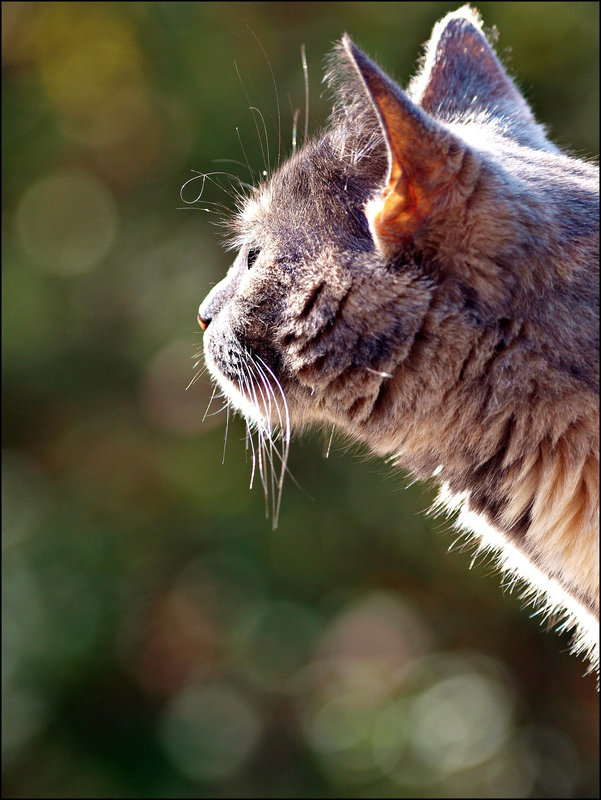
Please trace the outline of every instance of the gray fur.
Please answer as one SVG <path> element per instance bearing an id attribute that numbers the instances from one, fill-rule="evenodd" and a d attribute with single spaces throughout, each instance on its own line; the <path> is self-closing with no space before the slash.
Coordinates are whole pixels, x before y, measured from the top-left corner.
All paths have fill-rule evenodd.
<path id="1" fill-rule="evenodd" d="M 465 509 L 478 514 L 507 542 L 585 613 L 599 613 L 594 579 L 582 578 L 577 567 L 552 548 L 566 548 L 565 536 L 577 536 L 593 560 L 597 539 L 575 523 L 556 537 L 537 517 L 542 488 L 572 473 L 583 478 L 570 489 L 573 496 L 588 498 L 591 459 L 598 459 L 598 168 L 557 151 L 497 59 L 474 12 L 464 8 L 436 25 L 422 68 L 405 94 L 347 39 L 334 51 L 329 78 L 337 97 L 328 129 L 294 156 L 259 189 L 235 222 L 241 251 L 229 273 L 200 306 L 208 365 L 233 403 L 248 411 L 240 393 L 269 424 L 281 424 L 283 397 L 293 425 L 328 421 L 420 477 L 436 474 L 451 493 L 465 496 Z M 397 200 L 402 205 L 415 187 L 419 213 L 388 226 L 392 175 L 401 174 Z M 262 390 L 248 389 L 259 368 Z M 589 508 L 569 513 L 589 519 Z M 383 101 L 396 109 L 392 123 Z M 570 624 L 580 624 L 577 613 L 570 611 Z M 399 167 L 394 140 L 403 150 Z M 575 505 L 566 495 L 566 509 Z"/>

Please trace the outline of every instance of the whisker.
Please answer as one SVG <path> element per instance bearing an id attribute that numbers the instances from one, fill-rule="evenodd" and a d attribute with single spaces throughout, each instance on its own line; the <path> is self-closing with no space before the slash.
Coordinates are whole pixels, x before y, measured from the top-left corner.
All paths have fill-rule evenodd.
<path id="1" fill-rule="evenodd" d="M 219 415 L 221 413 L 229 407 L 229 402 L 226 402 L 222 407 L 215 411 L 207 414 L 206 413 L 205 418 L 208 418 Z"/>
<path id="2" fill-rule="evenodd" d="M 259 426 L 257 429 L 257 448 L 255 452 L 254 445 L 251 434 L 251 442 L 253 445 L 253 455 L 256 451 L 259 475 L 264 490 L 265 502 L 267 505 L 267 485 L 265 475 L 265 471 L 263 453 L 263 448 L 261 444 L 261 430 Z M 248 360 L 244 365 L 244 374 L 240 376 L 241 382 L 247 397 L 251 400 L 257 409 L 258 406 L 254 384 L 248 371 Z"/>
<path id="3" fill-rule="evenodd" d="M 265 509 L 266 515 L 268 518 L 269 500 L 269 491 L 265 471 L 265 457 L 267 456 L 273 473 L 273 466 L 270 452 L 265 448 L 265 438 L 271 441 L 269 430 L 265 431 L 259 426 L 257 431 L 258 439 L 259 472 L 264 490 Z M 249 370 L 247 373 L 249 379 L 247 385 L 252 395 L 253 401 L 255 406 L 260 413 L 261 410 L 257 397 L 256 390 L 258 389 L 263 397 L 261 389 L 253 379 Z M 247 369 L 254 366 L 250 356 L 246 365 Z"/>
<path id="4" fill-rule="evenodd" d="M 391 378 L 394 376 L 391 374 L 386 372 L 374 370 L 374 369 L 367 367 L 366 366 L 366 371 L 383 378 Z"/>
<path id="5" fill-rule="evenodd" d="M 206 409 L 202 419 L 203 423 L 206 419 L 215 396 L 218 389 L 218 384 L 215 384 L 213 391 Z"/>
<path id="6" fill-rule="evenodd" d="M 305 46 L 304 42 L 301 46 L 301 58 L 304 78 L 305 94 L 305 119 L 303 145 L 306 142 L 308 133 L 309 105 L 309 91 L 308 70 Z"/>
<path id="7" fill-rule="evenodd" d="M 180 190 L 180 199 L 186 203 L 190 202 L 191 203 L 198 202 L 202 196 L 207 176 L 203 173 L 192 170 L 195 176 L 185 181 Z M 183 191 L 188 185 L 190 183 L 199 179 L 202 178 L 202 182 L 201 186 L 200 191 L 196 199 L 191 201 L 186 201 L 183 196 Z"/>
<path id="8" fill-rule="evenodd" d="M 259 413 L 259 415 L 264 415 L 268 404 L 260 384 L 258 384 L 253 375 L 256 371 L 256 366 L 253 362 L 252 357 L 249 353 L 245 353 L 247 360 L 245 364 L 245 377 L 244 384 L 247 396 L 251 401 Z M 268 488 L 265 475 L 265 458 L 267 457 L 271 467 L 271 455 L 266 449 L 265 442 L 271 443 L 271 435 L 268 427 L 264 428 L 258 423 L 257 428 L 259 463 L 259 470 L 265 494 L 268 495 Z M 259 392 L 263 401 L 263 410 L 257 396 L 257 391 Z"/>
<path id="9" fill-rule="evenodd" d="M 265 453 L 269 461 L 271 478 L 272 516 L 275 512 L 275 478 L 276 470 L 273 455 L 274 451 L 281 459 L 281 457 L 276 447 L 270 426 L 271 412 L 271 404 L 272 396 L 276 407 L 277 412 L 281 422 L 281 415 L 277 401 L 270 384 L 258 364 L 251 361 L 251 365 L 254 369 L 260 380 L 260 382 L 257 386 L 263 400 L 265 411 L 268 421 L 268 426 L 266 430 L 262 432 L 261 440 L 265 448 Z M 264 386 L 267 397 L 266 399 L 260 384 Z"/>
<path id="10" fill-rule="evenodd" d="M 289 452 L 289 448 L 291 435 L 290 418 L 287 401 L 281 384 L 267 363 L 257 355 L 256 360 L 261 364 L 273 381 L 281 396 L 285 417 L 285 423 L 283 427 L 283 432 L 281 460 L 282 464 L 280 475 L 277 486 L 277 499 L 272 524 L 274 529 L 277 528 L 281 503 L 282 492 Z"/>
<path id="11" fill-rule="evenodd" d="M 330 455 L 332 443 L 335 431 L 335 427 L 333 424 L 332 428 L 325 453 L 324 454 L 324 458 L 328 459 Z"/>
<path id="12" fill-rule="evenodd" d="M 252 464 L 250 482 L 249 488 L 252 490 L 254 482 L 255 473 L 256 467 L 256 456 L 255 451 L 254 442 L 252 438 L 252 432 L 250 428 L 247 423 L 247 437 L 246 441 L 250 443 L 252 454 Z"/>
<path id="13" fill-rule="evenodd" d="M 268 57 L 260 41 L 251 27 L 247 25 L 248 28 L 257 42 L 266 60 L 272 78 L 276 103 L 278 124 L 277 128 L 278 132 L 278 151 L 277 164 L 279 167 L 281 152 L 281 119 L 279 97 L 277 90 L 277 87 L 274 74 Z"/>
<path id="14" fill-rule="evenodd" d="M 200 369 L 195 373 L 193 377 L 189 383 L 186 387 L 186 391 L 193 385 L 194 385 L 199 378 L 206 372 L 206 366 L 202 365 Z M 212 395 L 214 396 L 215 391 Z"/>
<path id="15" fill-rule="evenodd" d="M 196 170 L 190 170 L 195 174 L 185 182 L 180 189 L 180 199 L 187 205 L 191 205 L 200 201 L 204 192 L 206 182 L 209 181 L 215 185 L 233 199 L 238 200 L 241 196 L 232 185 L 229 190 L 215 178 L 221 176 L 237 181 L 239 185 L 249 186 L 240 178 L 232 173 L 221 171 L 215 171 L 208 173 L 201 172 Z M 184 191 L 189 184 L 198 180 L 203 180 L 197 196 L 191 200 L 186 200 L 183 195 Z M 223 208 L 230 212 L 225 205 Z M 205 201 L 209 204 L 218 204 Z"/>
<path id="16" fill-rule="evenodd" d="M 246 420 L 245 446 L 247 451 L 250 445 L 252 456 L 252 464 L 249 488 L 252 489 L 254 484 L 254 480 L 256 468 L 256 455 L 251 426 L 248 420 Z M 240 373 L 238 376 L 243 390 L 246 385 L 245 376 Z"/>
<path id="17" fill-rule="evenodd" d="M 254 173 L 258 171 L 251 169 L 249 162 L 246 152 L 244 148 L 238 127 L 236 127 L 236 133 L 245 159 L 246 165 L 253 179 L 255 179 Z"/>
<path id="18" fill-rule="evenodd" d="M 212 159 L 213 163 L 230 163 L 238 165 L 247 168 L 251 174 L 256 173 L 256 170 L 253 170 L 248 163 L 248 160 L 246 163 L 235 159 L 223 158 L 217 159 Z M 254 185 L 246 183 L 246 182 L 239 180 L 240 184 L 250 189 L 254 189 Z M 239 130 L 236 128 L 237 132 Z"/>
<path id="19" fill-rule="evenodd" d="M 296 140 L 297 134 L 297 126 L 300 109 L 296 109 L 294 113 L 293 119 L 292 140 L 292 152 L 293 156 L 296 153 L 297 139 Z"/>
<path id="20" fill-rule="evenodd" d="M 260 147 L 262 152 L 264 168 L 264 172 L 267 173 L 267 161 L 265 155 L 265 151 L 257 122 L 253 113 L 252 115 L 256 130 L 259 141 Z M 237 73 L 245 95 L 249 104 L 249 108 L 252 113 L 252 108 L 251 101 L 242 78 L 236 61 L 234 61 L 235 68 Z"/>
<path id="21" fill-rule="evenodd" d="M 230 413 L 230 405 L 229 402 L 226 406 L 226 422 L 225 431 L 223 452 L 222 459 L 222 466 L 225 462 L 225 459 L 227 443 L 229 427 Z"/>
<path id="22" fill-rule="evenodd" d="M 197 211 L 220 215 L 229 214 L 230 210 L 223 206 L 221 211 L 216 211 L 215 209 L 211 209 L 203 207 L 196 207 L 188 205 L 183 207 L 176 207 L 176 210 Z M 214 205 L 222 205 L 216 203 Z"/>
<path id="23" fill-rule="evenodd" d="M 264 172 L 264 176 L 268 176 L 271 172 L 269 142 L 266 123 L 265 122 L 264 116 L 260 110 L 256 106 L 252 106 L 248 109 L 252 112 L 258 113 L 262 121 L 265 138 L 265 142 L 267 155 L 267 162 L 266 167 Z"/>

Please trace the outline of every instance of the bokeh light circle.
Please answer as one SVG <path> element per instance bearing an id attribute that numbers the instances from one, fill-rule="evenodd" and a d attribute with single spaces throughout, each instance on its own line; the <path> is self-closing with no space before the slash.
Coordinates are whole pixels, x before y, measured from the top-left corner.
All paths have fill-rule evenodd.
<path id="1" fill-rule="evenodd" d="M 235 774 L 252 753 L 260 735 L 261 727 L 258 715 L 246 697 L 240 692 L 224 683 L 207 685 L 193 684 L 182 689 L 174 698 L 168 707 L 162 725 L 162 743 L 168 755 L 184 775 L 197 780 L 218 781 Z"/>
<path id="2" fill-rule="evenodd" d="M 105 185 L 87 171 L 73 171 L 61 172 L 44 177 L 30 185 L 22 197 L 17 210 L 16 220 L 18 237 L 23 250 L 35 265 L 54 275 L 71 276 L 88 272 L 98 265 L 111 249 L 116 235 L 118 216 L 116 205 L 111 193 Z"/>

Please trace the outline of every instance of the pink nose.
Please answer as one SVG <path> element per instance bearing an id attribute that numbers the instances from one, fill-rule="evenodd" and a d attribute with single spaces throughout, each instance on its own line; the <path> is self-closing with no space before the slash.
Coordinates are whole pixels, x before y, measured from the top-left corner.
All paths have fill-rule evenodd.
<path id="1" fill-rule="evenodd" d="M 201 316 L 200 312 L 199 310 L 197 317 L 198 322 L 203 332 L 206 331 L 207 328 L 211 320 L 208 318 Z"/>

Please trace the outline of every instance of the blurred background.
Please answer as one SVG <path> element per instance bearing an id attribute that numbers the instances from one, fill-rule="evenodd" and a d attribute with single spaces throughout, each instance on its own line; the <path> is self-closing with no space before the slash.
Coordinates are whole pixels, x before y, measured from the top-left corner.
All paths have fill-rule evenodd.
<path id="1" fill-rule="evenodd" d="M 224 452 L 225 413 L 219 413 L 207 375 L 187 390 L 203 340 L 195 319 L 198 305 L 232 260 L 221 248 L 220 205 L 231 208 L 230 179 L 206 184 L 201 202 L 196 172 L 226 171 L 249 180 L 246 159 L 257 172 L 265 166 L 250 104 L 262 110 L 273 164 L 278 155 L 276 79 L 284 153 L 291 150 L 294 111 L 302 139 L 305 99 L 300 45 L 306 45 L 310 90 L 309 130 L 322 126 L 329 111 L 320 78 L 330 45 L 345 31 L 405 84 L 434 22 L 458 3 L 53 3 L 4 2 L 2 6 L 3 130 L 3 783 L 6 797 L 598 797 L 598 694 L 582 662 L 568 654 L 569 638 L 544 631 L 486 563 L 475 563 L 443 521 L 426 516 L 434 492 L 334 439 L 328 459 L 322 432 L 294 440 L 284 494 L 278 530 L 266 519 L 260 486 L 248 491 L 251 469 L 241 421 L 231 419 Z M 487 27 L 499 26 L 498 49 L 556 142 L 584 156 L 598 153 L 598 3 L 479 3 Z"/>

